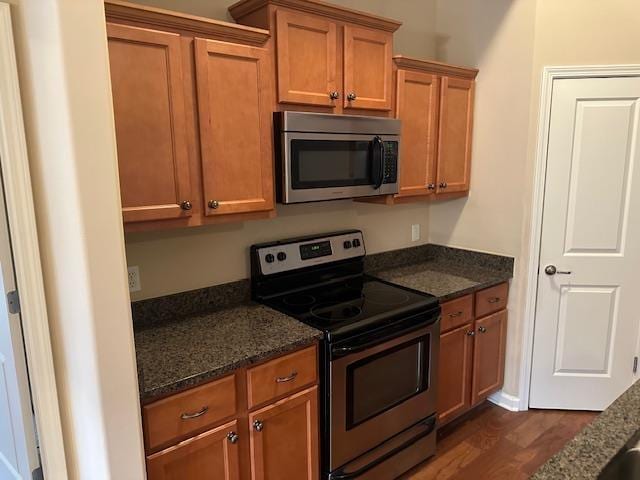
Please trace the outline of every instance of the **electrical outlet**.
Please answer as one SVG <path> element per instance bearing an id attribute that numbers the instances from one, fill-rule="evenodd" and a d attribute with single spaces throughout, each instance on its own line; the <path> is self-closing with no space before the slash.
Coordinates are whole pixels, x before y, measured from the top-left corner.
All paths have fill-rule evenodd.
<path id="1" fill-rule="evenodd" d="M 413 224 L 411 228 L 411 238 L 413 242 L 418 241 L 420 238 L 420 225 L 418 224 Z"/>
<path id="2" fill-rule="evenodd" d="M 129 292 L 137 292 L 141 290 L 141 286 L 139 268 L 138 266 L 129 266 L 128 269 L 128 276 Z"/>

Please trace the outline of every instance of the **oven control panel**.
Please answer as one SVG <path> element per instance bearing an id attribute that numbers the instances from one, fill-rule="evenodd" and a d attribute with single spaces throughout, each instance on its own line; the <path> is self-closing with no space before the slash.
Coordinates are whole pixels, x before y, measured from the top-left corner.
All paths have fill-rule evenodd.
<path id="1" fill-rule="evenodd" d="M 365 256 L 365 249 L 363 236 L 361 231 L 343 233 L 291 241 L 276 242 L 262 246 L 256 246 L 255 251 L 259 262 L 261 273 L 267 275 L 295 270 L 315 265 L 330 263 L 352 258 Z"/>

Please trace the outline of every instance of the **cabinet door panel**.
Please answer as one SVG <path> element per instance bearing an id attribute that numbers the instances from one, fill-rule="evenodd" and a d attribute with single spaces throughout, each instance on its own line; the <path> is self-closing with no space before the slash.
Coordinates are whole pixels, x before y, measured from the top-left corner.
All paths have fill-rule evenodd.
<path id="1" fill-rule="evenodd" d="M 147 468 L 148 480 L 200 480 L 204 478 L 231 480 L 239 480 L 239 450 L 238 443 L 232 443 L 227 436 L 230 432 L 237 432 L 237 422 L 233 421 L 150 456 L 147 459 Z"/>
<path id="2" fill-rule="evenodd" d="M 335 101 L 330 96 L 331 92 L 337 91 L 336 73 L 337 61 L 337 43 L 336 24 L 320 18 L 278 10 L 276 14 L 277 18 L 277 49 L 278 102 L 320 106 L 335 107 Z"/>
<path id="3" fill-rule="evenodd" d="M 468 324 L 451 331 L 440 336 L 440 346 L 437 411 L 439 420 L 441 425 L 455 418 L 470 408 L 471 395 L 470 391 L 471 385 L 473 338 L 469 333 L 473 331 L 473 324 Z"/>
<path id="4" fill-rule="evenodd" d="M 429 188 L 429 184 L 435 184 L 435 164 L 438 106 L 438 91 L 439 81 L 437 76 L 430 74 L 398 70 L 397 78 L 396 117 L 402 120 L 402 129 L 400 183 L 398 196 L 428 195 L 435 192 Z"/>
<path id="5" fill-rule="evenodd" d="M 250 414 L 249 419 L 251 431 L 251 463 L 253 480 L 279 480 L 287 478 L 299 480 L 317 480 L 319 475 L 318 450 L 318 391 L 316 386 Z M 256 421 L 261 422 L 262 428 L 259 432 L 254 426 Z"/>
<path id="6" fill-rule="evenodd" d="M 438 169 L 437 173 L 438 193 L 446 193 L 463 192 L 469 190 L 473 115 L 474 81 L 447 77 L 442 77 L 441 82 L 440 117 L 440 129 L 438 147 Z M 444 182 L 446 187 L 439 187 Z"/>
<path id="7" fill-rule="evenodd" d="M 507 311 L 503 310 L 487 317 L 476 320 L 476 336 L 474 352 L 473 371 L 472 404 L 477 404 L 489 395 L 502 387 L 504 375 L 505 349 L 507 320 Z"/>
<path id="8" fill-rule="evenodd" d="M 202 156 L 202 167 L 205 214 L 209 216 L 270 210 L 274 208 L 273 187 L 273 173 L 269 68 L 267 53 L 264 49 L 209 40 L 195 39 L 198 102 Z"/>
<path id="9" fill-rule="evenodd" d="M 392 74 L 392 33 L 349 26 L 344 26 L 344 108 L 358 109 L 391 110 Z M 356 95 L 355 100 L 350 101 L 348 96 L 351 92 Z"/>
<path id="10" fill-rule="evenodd" d="M 189 216 L 191 211 L 180 208 L 183 201 L 192 201 L 188 158 L 182 76 L 180 35 L 127 26 L 108 24 L 107 29 L 120 181 L 121 196 L 124 222 L 170 219 Z"/>

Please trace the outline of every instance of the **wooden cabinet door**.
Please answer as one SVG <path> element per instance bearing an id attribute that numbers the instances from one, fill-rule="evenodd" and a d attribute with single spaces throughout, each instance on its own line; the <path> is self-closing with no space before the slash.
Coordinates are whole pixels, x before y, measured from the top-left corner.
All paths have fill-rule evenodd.
<path id="1" fill-rule="evenodd" d="M 476 404 L 483 400 L 492 393 L 500 389 L 503 385 L 507 319 L 507 311 L 503 310 L 486 317 L 476 320 L 476 327 L 475 344 L 473 360 L 472 404 Z"/>
<path id="2" fill-rule="evenodd" d="M 438 377 L 437 406 L 438 418 L 441 425 L 455 418 L 470 408 L 471 394 L 470 390 L 471 384 L 473 341 L 473 324 L 468 324 L 441 335 L 440 340 L 439 372 Z"/>
<path id="3" fill-rule="evenodd" d="M 392 80 L 392 33 L 350 26 L 346 25 L 344 29 L 344 96 L 343 100 L 345 109 L 391 110 Z M 355 98 L 351 100 L 350 94 Z"/>
<path id="4" fill-rule="evenodd" d="M 400 159 L 401 157 L 400 180 L 398 196 L 407 196 L 426 195 L 434 193 L 436 171 L 435 170 L 438 109 L 438 96 L 439 80 L 437 76 L 429 74 L 402 70 L 398 70 L 397 74 L 396 117 L 402 121 Z"/>
<path id="5" fill-rule="evenodd" d="M 237 431 L 237 422 L 233 421 L 185 441 L 167 449 L 147 457 L 147 468 L 148 480 L 199 480 L 205 478 L 216 479 L 239 480 L 239 458 L 238 439 L 235 443 L 228 437 Z"/>
<path id="6" fill-rule="evenodd" d="M 474 81 L 470 80 L 447 77 L 442 77 L 440 92 L 440 110 L 437 173 L 438 193 L 445 193 L 464 192 L 469 191 L 473 115 Z"/>
<path id="7" fill-rule="evenodd" d="M 316 386 L 275 403 L 250 414 L 249 419 L 251 431 L 251 467 L 253 480 L 279 480 L 283 479 L 310 480 L 317 480 L 319 476 L 318 448 L 318 391 Z"/>
<path id="8" fill-rule="evenodd" d="M 274 208 L 274 190 L 272 147 L 271 89 L 269 60 L 266 49 L 203 39 L 195 39 L 196 70 L 202 163 L 203 188 L 205 204 L 204 211 L 209 216 L 270 210 Z"/>
<path id="9" fill-rule="evenodd" d="M 282 103 L 335 107 L 337 98 L 332 98 L 331 92 L 339 94 L 336 76 L 337 64 L 337 42 L 336 23 L 317 17 L 279 10 L 276 13 L 277 30 L 276 35 L 278 101 Z"/>
<path id="10" fill-rule="evenodd" d="M 180 36 L 176 34 L 108 23 L 107 28 L 121 195 L 124 222 L 133 222 L 179 218 L 190 215 L 190 205 L 182 202 L 193 202 L 190 180 L 188 151 L 187 147 Z"/>

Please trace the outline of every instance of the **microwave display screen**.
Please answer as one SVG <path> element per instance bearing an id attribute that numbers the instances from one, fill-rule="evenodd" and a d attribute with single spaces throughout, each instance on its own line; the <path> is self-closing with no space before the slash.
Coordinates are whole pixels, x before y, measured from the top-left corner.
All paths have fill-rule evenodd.
<path id="1" fill-rule="evenodd" d="M 332 253 L 330 241 L 324 241 L 308 244 L 300 245 L 300 252 L 302 260 L 312 259 L 325 256 L 331 255 Z"/>
<path id="2" fill-rule="evenodd" d="M 371 164 L 369 151 L 370 142 L 366 141 L 344 140 L 300 140 L 291 141 L 291 158 L 292 188 L 297 189 L 341 187 L 360 185 L 367 185 L 371 183 Z"/>

